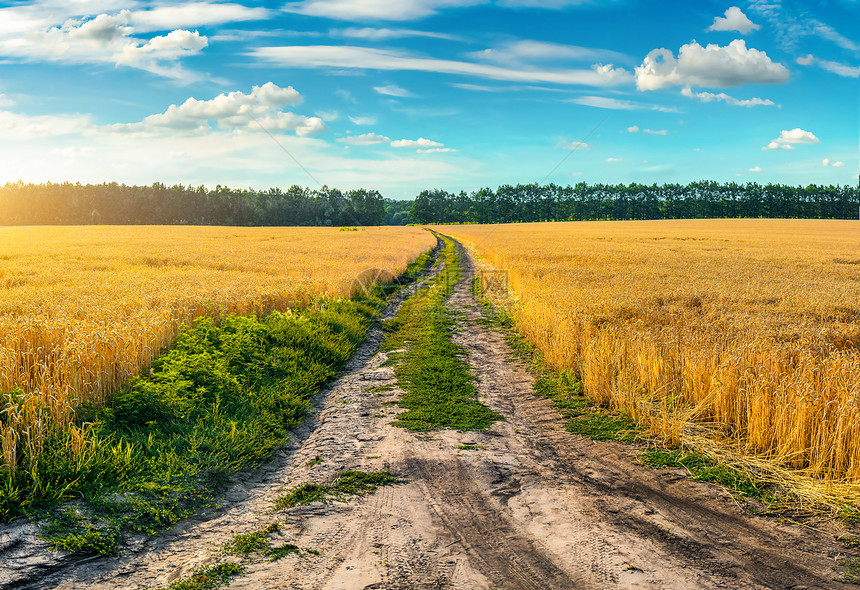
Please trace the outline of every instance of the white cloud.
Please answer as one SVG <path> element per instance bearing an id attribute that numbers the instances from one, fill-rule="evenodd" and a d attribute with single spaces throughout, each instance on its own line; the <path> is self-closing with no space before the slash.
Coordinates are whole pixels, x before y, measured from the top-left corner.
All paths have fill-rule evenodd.
<path id="1" fill-rule="evenodd" d="M 401 97 L 414 97 L 415 95 L 409 91 L 398 86 L 393 84 L 389 84 L 384 86 L 374 87 L 373 88 L 377 93 L 388 96 Z"/>
<path id="2" fill-rule="evenodd" d="M 348 117 L 353 124 L 361 126 L 369 125 L 373 125 L 376 123 L 376 119 L 374 117 L 366 116 L 350 116 Z"/>
<path id="3" fill-rule="evenodd" d="M 825 168 L 826 167 L 830 165 L 831 161 L 829 158 L 826 158 L 822 160 L 822 163 Z"/>
<path id="4" fill-rule="evenodd" d="M 562 141 L 557 144 L 557 146 L 567 150 L 571 150 L 588 149 L 590 148 L 589 144 L 579 141 L 572 141 L 570 142 L 566 141 Z"/>
<path id="5" fill-rule="evenodd" d="M 845 165 L 845 163 L 840 161 L 837 161 L 832 164 L 833 167 L 844 167 Z"/>
<path id="6" fill-rule="evenodd" d="M 826 158 L 822 160 L 822 165 L 825 167 L 831 166 L 834 167 L 844 167 L 845 163 L 841 161 L 832 161 L 828 158 Z"/>
<path id="7" fill-rule="evenodd" d="M 470 57 L 484 61 L 489 61 L 509 66 L 514 63 L 520 65 L 537 61 L 611 61 L 628 60 L 629 58 L 623 54 L 615 51 L 525 39 L 506 42 L 499 46 L 466 54 Z"/>
<path id="8" fill-rule="evenodd" d="M 785 83 L 789 77 L 789 72 L 783 65 L 773 62 L 764 51 L 746 47 L 745 40 L 736 39 L 724 47 L 714 44 L 710 44 L 704 47 L 695 42 L 681 46 L 677 60 L 671 51 L 662 48 L 651 51 L 645 58 L 641 66 L 635 68 L 636 85 L 639 90 L 654 90 L 679 85 L 684 86 L 727 87 L 738 86 L 749 83 Z"/>
<path id="9" fill-rule="evenodd" d="M 423 138 L 419 138 L 418 140 L 412 140 L 404 139 L 391 141 L 391 146 L 399 148 L 404 147 L 409 148 L 413 147 L 418 148 L 434 148 L 443 147 L 444 144 Z"/>
<path id="10" fill-rule="evenodd" d="M 353 146 L 361 146 L 387 143 L 391 141 L 388 137 L 374 133 L 362 134 L 362 135 L 339 138 L 336 141 L 344 143 Z"/>
<path id="11" fill-rule="evenodd" d="M 725 11 L 725 17 L 716 17 L 713 24 L 706 30 L 711 31 L 736 31 L 742 34 L 746 34 L 752 31 L 759 30 L 761 26 L 752 22 L 738 7 L 733 6 Z"/>
<path id="12" fill-rule="evenodd" d="M 782 130 L 780 136 L 771 142 L 766 146 L 762 148 L 762 151 L 782 149 L 783 150 L 789 150 L 794 149 L 794 144 L 820 144 L 820 140 L 812 133 L 798 128 L 790 130 Z"/>
<path id="13" fill-rule="evenodd" d="M 53 138 L 68 135 L 79 135 L 92 128 L 92 121 L 89 115 L 74 114 L 46 115 L 31 116 L 10 111 L 0 110 L 0 138 L 11 141 L 35 138 Z"/>
<path id="14" fill-rule="evenodd" d="M 360 28 L 333 29 L 328 32 L 334 36 L 372 40 L 377 41 L 413 37 L 420 37 L 450 40 L 458 40 L 455 36 L 443 33 L 406 29 L 372 28 L 370 27 Z"/>
<path id="15" fill-rule="evenodd" d="M 606 97 L 594 96 L 584 96 L 575 99 L 571 99 L 565 102 L 571 102 L 582 105 L 612 110 L 652 110 L 664 112 L 673 112 L 677 109 L 655 105 L 646 104 L 633 101 Z"/>
<path id="16" fill-rule="evenodd" d="M 735 106 L 749 107 L 758 106 L 775 106 L 775 103 L 769 99 L 754 98 L 750 99 L 738 99 L 724 93 L 715 94 L 708 92 L 693 92 L 689 87 L 685 87 L 681 93 L 685 97 L 698 99 L 703 102 L 723 101 L 730 105 Z"/>
<path id="17" fill-rule="evenodd" d="M 280 110 L 285 106 L 298 104 L 301 100 L 299 93 L 291 87 L 281 88 L 271 82 L 254 87 L 249 95 L 238 91 L 219 95 L 209 100 L 188 99 L 181 105 L 172 104 L 165 112 L 148 116 L 139 123 L 117 124 L 110 127 L 117 132 L 145 134 L 176 133 L 206 134 L 212 131 L 211 122 L 221 130 L 264 131 L 292 131 L 301 136 L 316 135 L 328 129 L 320 117 L 308 117 Z"/>
<path id="18" fill-rule="evenodd" d="M 481 77 L 516 82 L 537 82 L 559 84 L 573 84 L 604 87 L 620 84 L 626 81 L 624 71 L 608 66 L 598 66 L 593 69 L 564 69 L 512 68 L 483 63 L 440 59 L 416 56 L 400 51 L 351 46 L 317 46 L 295 46 L 263 47 L 252 50 L 251 54 L 263 60 L 282 66 L 308 68 L 328 67 L 342 69 L 367 69 L 397 71 L 421 71 Z"/>
<path id="19" fill-rule="evenodd" d="M 427 149 L 417 149 L 416 152 L 419 153 L 442 153 L 455 152 L 458 150 L 451 148 L 431 148 Z"/>
<path id="20" fill-rule="evenodd" d="M 138 32 L 145 32 L 171 30 L 177 28 L 197 27 L 222 24 L 230 22 L 237 22 L 267 19 L 271 13 L 263 8 L 254 8 L 232 3 L 190 2 L 179 4 L 162 4 L 150 9 L 132 11 L 130 15 L 130 22 Z"/>
<path id="21" fill-rule="evenodd" d="M 630 133 L 638 133 L 640 130 L 641 129 L 637 126 L 635 125 L 627 128 L 627 132 Z"/>
<path id="22" fill-rule="evenodd" d="M 611 157 L 606 159 L 606 162 L 611 163 L 621 162 L 623 159 L 621 158 L 617 158 Z"/>
<path id="23" fill-rule="evenodd" d="M 762 167 L 757 166 L 750 168 L 747 170 L 750 172 L 760 172 L 764 169 L 760 168 Z"/>
<path id="24" fill-rule="evenodd" d="M 819 59 L 810 54 L 805 57 L 800 57 L 796 59 L 797 63 L 804 66 L 815 65 L 827 71 L 843 77 L 856 78 L 860 78 L 860 66 L 851 66 L 833 61 Z"/>
<path id="25" fill-rule="evenodd" d="M 647 134 L 658 135 L 663 136 L 668 135 L 668 130 L 659 130 L 643 129 L 643 132 Z"/>
<path id="26" fill-rule="evenodd" d="M 176 29 L 165 35 L 156 36 L 147 40 L 133 37 L 132 14 L 128 9 L 114 14 L 100 14 L 94 18 L 68 19 L 60 26 L 45 26 L 44 21 L 35 26 L 33 30 L 23 32 L 7 31 L 5 36 L 0 35 L 0 55 L 28 61 L 52 61 L 66 63 L 106 63 L 136 68 L 187 83 L 195 81 L 199 76 L 187 72 L 178 63 L 184 57 L 199 54 L 208 44 L 208 38 L 195 31 Z"/>
<path id="27" fill-rule="evenodd" d="M 486 0 L 398 0 L 394 2 L 386 0 L 305 0 L 301 2 L 288 2 L 283 10 L 301 14 L 343 20 L 384 20 L 401 21 L 417 19 L 432 15 L 444 8 L 482 4 Z"/>
<path id="28" fill-rule="evenodd" d="M 782 0 L 756 0 L 750 3 L 749 8 L 767 20 L 775 32 L 782 48 L 793 53 L 797 48 L 798 42 L 805 37 L 812 36 L 827 40 L 844 49 L 851 51 L 857 51 L 860 47 L 855 41 L 841 34 L 829 25 L 810 16 L 808 8 L 802 3 L 791 3 L 787 6 L 783 4 Z"/>

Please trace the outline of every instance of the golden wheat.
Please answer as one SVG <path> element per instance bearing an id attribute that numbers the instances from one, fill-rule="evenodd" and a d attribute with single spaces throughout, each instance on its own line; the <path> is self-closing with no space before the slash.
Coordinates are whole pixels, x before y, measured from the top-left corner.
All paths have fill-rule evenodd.
<path id="1" fill-rule="evenodd" d="M 400 274 L 409 262 L 436 243 L 433 236 L 414 228 L 371 228 L 343 233 L 333 228 L 120 227 L 56 227 L 0 228 L 0 395 L 0 438 L 4 465 L 13 470 L 22 451 L 36 458 L 51 428 L 69 426 L 75 406 L 86 401 L 100 402 L 148 364 L 156 354 L 173 341 L 181 325 L 201 315 L 248 314 L 307 305 L 315 298 L 350 295 L 362 278 Z M 8 393 L 17 388 L 24 392 L 15 399 Z"/>
<path id="2" fill-rule="evenodd" d="M 677 221 L 565 223 L 446 227 L 441 230 L 467 241 L 493 266 L 507 271 L 519 328 L 555 368 L 577 370 L 589 397 L 632 414 L 653 433 L 673 443 L 719 439 L 722 450 L 830 482 L 860 483 L 860 252 L 860 226 L 857 222 L 804 220 L 681 220 Z"/>

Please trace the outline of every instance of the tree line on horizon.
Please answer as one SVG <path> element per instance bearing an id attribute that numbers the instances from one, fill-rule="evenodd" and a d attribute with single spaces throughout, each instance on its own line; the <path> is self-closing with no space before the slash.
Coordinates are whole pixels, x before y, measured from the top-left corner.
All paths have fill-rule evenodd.
<path id="1" fill-rule="evenodd" d="M 107 224 L 286 226 L 351 226 L 466 223 L 509 223 L 513 222 L 717 218 L 795 218 L 856 219 L 860 208 L 860 188 L 837 185 L 792 186 L 769 184 L 701 181 L 688 184 L 579 184 L 571 186 L 528 184 L 510 185 L 456 193 L 438 189 L 421 191 L 413 201 L 385 199 L 377 190 L 358 189 L 346 191 L 324 187 L 315 190 L 295 185 L 285 191 L 275 187 L 265 190 L 197 187 L 156 183 L 150 186 L 131 186 L 115 183 L 98 184 L 60 183 L 28 184 L 11 182 L 0 188 L 0 225 Z"/>

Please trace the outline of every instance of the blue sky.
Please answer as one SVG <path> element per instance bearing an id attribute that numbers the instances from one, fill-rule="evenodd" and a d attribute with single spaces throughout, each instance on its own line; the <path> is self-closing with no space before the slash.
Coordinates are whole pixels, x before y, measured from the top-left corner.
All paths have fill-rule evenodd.
<path id="1" fill-rule="evenodd" d="M 293 185 L 375 188 L 391 198 L 411 198 L 424 188 L 467 189 L 521 182 L 596 183 L 723 181 L 799 184 L 856 184 L 860 149 L 860 0 L 698 2 L 611 0 L 310 0 L 283 2 L 153 2 L 142 0 L 37 0 L 0 4 L 0 181 L 160 182 L 262 188 Z"/>

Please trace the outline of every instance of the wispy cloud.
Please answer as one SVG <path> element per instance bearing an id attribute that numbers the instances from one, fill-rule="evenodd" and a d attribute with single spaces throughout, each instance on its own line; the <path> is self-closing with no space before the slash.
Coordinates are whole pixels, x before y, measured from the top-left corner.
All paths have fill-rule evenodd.
<path id="1" fill-rule="evenodd" d="M 415 95 L 411 92 L 394 84 L 387 85 L 374 87 L 373 88 L 376 92 L 383 95 L 403 98 L 414 97 Z"/>
<path id="2" fill-rule="evenodd" d="M 565 102 L 570 102 L 582 105 L 612 110 L 651 110 L 665 112 L 676 112 L 676 109 L 659 105 L 648 104 L 624 99 L 596 96 L 584 96 L 573 99 L 565 100 Z"/>
<path id="3" fill-rule="evenodd" d="M 419 37 L 450 40 L 460 40 L 460 38 L 449 34 L 430 31 L 425 31 L 409 29 L 374 28 L 370 27 L 357 28 L 352 27 L 340 29 L 332 29 L 328 32 L 331 36 L 361 39 L 376 41 L 414 37 Z"/>
<path id="4" fill-rule="evenodd" d="M 625 78 L 622 70 L 605 66 L 589 69 L 524 69 L 508 68 L 490 64 L 416 56 L 400 51 L 352 46 L 316 46 L 297 46 L 263 47 L 252 50 L 251 55 L 272 64 L 294 68 L 310 68 L 369 69 L 395 71 L 417 71 L 472 76 L 516 82 L 530 82 L 603 87 L 618 85 L 629 80 L 629 72 Z"/>
<path id="5" fill-rule="evenodd" d="M 768 99 L 755 98 L 749 99 L 738 99 L 724 93 L 715 94 L 708 92 L 693 92 L 689 87 L 685 87 L 681 93 L 685 97 L 697 99 L 705 103 L 717 101 L 721 101 L 733 106 L 749 107 L 758 106 L 776 106 L 774 102 Z"/>
<path id="6" fill-rule="evenodd" d="M 833 61 L 820 59 L 810 54 L 804 57 L 797 58 L 796 62 L 800 65 L 808 66 L 813 65 L 830 72 L 843 77 L 854 78 L 860 77 L 860 66 L 852 66 Z"/>

